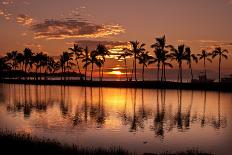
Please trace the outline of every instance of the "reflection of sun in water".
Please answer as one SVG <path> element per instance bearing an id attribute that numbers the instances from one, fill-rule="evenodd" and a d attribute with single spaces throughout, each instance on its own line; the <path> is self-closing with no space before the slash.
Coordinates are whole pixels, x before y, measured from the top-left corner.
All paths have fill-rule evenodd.
<path id="1" fill-rule="evenodd" d="M 108 74 L 117 75 L 121 75 L 124 74 L 120 71 L 112 71 Z"/>

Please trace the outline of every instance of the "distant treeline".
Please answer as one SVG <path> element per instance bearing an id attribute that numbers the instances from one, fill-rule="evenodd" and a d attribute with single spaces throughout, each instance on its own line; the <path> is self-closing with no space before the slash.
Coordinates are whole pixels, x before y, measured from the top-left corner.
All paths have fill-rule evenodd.
<path id="1" fill-rule="evenodd" d="M 93 80 L 93 72 L 94 66 L 97 66 L 99 71 L 99 80 L 102 81 L 104 74 L 104 67 L 106 60 L 106 56 L 110 56 L 110 51 L 102 44 L 97 45 L 96 49 L 90 51 L 88 47 L 81 47 L 77 44 L 74 44 L 74 46 L 61 54 L 57 60 L 47 54 L 42 52 L 38 53 L 34 53 L 31 49 L 25 48 L 23 52 L 13 51 L 6 53 L 6 55 L 0 58 L 0 66 L 1 78 L 7 77 L 10 78 L 34 78 L 35 80 L 42 79 L 42 77 L 53 76 L 57 76 L 65 80 L 67 76 L 76 76 L 80 77 L 80 80 Z M 191 77 L 191 81 L 194 81 L 192 67 L 192 62 L 196 63 L 200 60 L 202 60 L 204 65 L 204 74 L 202 80 L 207 82 L 206 63 L 207 61 L 211 62 L 214 58 L 218 57 L 218 78 L 221 83 L 221 63 L 223 58 L 227 59 L 228 50 L 217 47 L 211 51 L 203 50 L 198 54 L 194 54 L 191 52 L 191 48 L 183 44 L 177 46 L 167 45 L 165 36 L 157 38 L 154 43 L 149 47 L 154 48 L 153 55 L 144 48 L 145 44 L 137 41 L 130 41 L 130 48 L 125 48 L 120 51 L 118 58 L 124 61 L 126 78 L 127 81 L 137 81 L 137 64 L 142 65 L 142 79 L 144 82 L 144 71 L 147 66 L 154 64 L 157 71 L 157 77 L 153 80 L 162 81 L 166 81 L 166 67 L 173 68 L 172 64 L 174 60 L 178 65 L 179 70 L 178 73 L 178 82 L 182 82 L 182 65 L 185 61 L 188 66 Z M 127 61 L 128 57 L 133 59 L 133 64 L 132 69 L 128 70 Z M 91 73 L 90 79 L 87 78 L 87 74 L 89 65 Z M 77 67 L 79 73 L 76 73 L 73 69 Z M 84 73 L 80 72 L 84 69 Z M 83 66 L 79 65 L 83 63 Z"/>

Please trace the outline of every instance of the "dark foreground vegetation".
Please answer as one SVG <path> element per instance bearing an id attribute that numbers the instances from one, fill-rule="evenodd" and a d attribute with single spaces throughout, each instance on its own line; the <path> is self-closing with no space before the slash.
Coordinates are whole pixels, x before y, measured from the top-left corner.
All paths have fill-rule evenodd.
<path id="1" fill-rule="evenodd" d="M 36 154 L 40 154 L 38 155 L 45 154 L 66 155 L 100 155 L 114 155 L 118 154 L 123 155 L 131 155 L 136 153 L 131 153 L 119 147 L 111 147 L 107 149 L 99 148 L 89 148 L 79 147 L 75 145 L 69 146 L 71 145 L 64 145 L 54 140 L 46 139 L 40 139 L 36 137 L 32 137 L 28 134 L 18 134 L 8 131 L 0 131 L 0 140 L 1 152 L 5 152 L 7 154 L 25 154 L 23 155 L 31 154 L 35 155 Z M 184 152 L 173 153 L 167 152 L 159 154 L 156 154 L 144 153 L 144 155 L 211 155 L 208 153 L 203 153 L 197 150 L 193 149 L 194 150 L 188 150 Z"/>

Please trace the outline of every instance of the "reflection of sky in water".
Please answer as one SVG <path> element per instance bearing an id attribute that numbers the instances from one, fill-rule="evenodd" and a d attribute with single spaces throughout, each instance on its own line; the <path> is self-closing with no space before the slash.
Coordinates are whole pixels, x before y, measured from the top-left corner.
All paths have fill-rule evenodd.
<path id="1" fill-rule="evenodd" d="M 141 152 L 145 151 L 150 152 L 154 151 L 179 150 L 184 150 L 188 148 L 199 148 L 199 150 L 216 152 L 222 154 L 229 150 L 229 146 L 226 142 L 232 142 L 231 135 L 231 122 L 232 116 L 231 97 L 231 93 L 225 93 L 197 91 L 159 90 L 135 89 L 103 88 L 47 86 L 0 85 L 0 124 L 1 128 L 6 128 L 17 131 L 24 131 L 40 137 L 45 137 L 54 138 L 66 143 L 73 143 L 85 146 L 98 146 L 105 147 L 111 145 L 121 146 L 132 151 Z"/>

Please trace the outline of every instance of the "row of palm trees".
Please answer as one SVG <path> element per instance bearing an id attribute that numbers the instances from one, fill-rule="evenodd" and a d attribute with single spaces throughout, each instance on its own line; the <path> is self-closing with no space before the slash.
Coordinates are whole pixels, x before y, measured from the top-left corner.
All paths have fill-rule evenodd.
<path id="1" fill-rule="evenodd" d="M 137 41 L 130 41 L 130 48 L 124 48 L 119 54 L 118 59 L 123 59 L 125 66 L 126 81 L 131 81 L 134 75 L 134 80 L 137 81 L 137 64 L 142 65 L 142 79 L 144 82 L 144 72 L 145 68 L 152 64 L 155 64 L 157 68 L 157 81 L 166 81 L 166 66 L 171 68 L 174 66 L 170 63 L 173 61 L 176 61 L 178 65 L 178 81 L 182 83 L 183 79 L 182 67 L 184 61 L 187 63 L 191 77 L 192 81 L 194 77 L 193 75 L 192 62 L 198 63 L 198 60 L 203 60 L 204 68 L 205 79 L 207 79 L 206 68 L 206 61 L 212 62 L 212 59 L 218 57 L 219 59 L 219 67 L 218 71 L 219 75 L 219 83 L 221 80 L 221 62 L 223 58 L 228 58 L 227 56 L 228 50 L 217 47 L 211 52 L 205 51 L 207 50 L 202 50 L 201 53 L 196 55 L 191 52 L 191 48 L 183 44 L 176 47 L 172 45 L 167 45 L 165 36 L 161 36 L 163 37 L 156 38 L 154 43 L 151 46 L 155 55 L 153 57 L 145 48 L 145 44 Z M 90 51 L 87 45 L 85 48 L 81 47 L 77 44 L 74 44 L 74 46 L 61 54 L 57 60 L 50 56 L 42 52 L 38 53 L 33 53 L 31 49 L 27 48 L 21 53 L 17 51 L 8 52 L 5 56 L 0 58 L 0 71 L 12 71 L 20 70 L 26 73 L 33 72 L 34 70 L 36 77 L 34 78 L 38 79 L 38 72 L 46 75 L 48 73 L 54 73 L 60 71 L 64 75 L 69 72 L 76 66 L 81 80 L 87 80 L 87 76 L 88 66 L 91 66 L 91 73 L 90 80 L 93 81 L 93 72 L 94 66 L 97 66 L 99 71 L 99 81 L 103 81 L 104 71 L 104 65 L 106 60 L 106 56 L 110 56 L 110 52 L 105 46 L 101 44 L 97 45 L 95 50 Z M 127 63 L 128 58 L 132 58 L 132 62 L 133 66 L 129 78 Z M 83 68 L 85 72 L 83 75 L 81 71 Z"/>
<path id="2" fill-rule="evenodd" d="M 144 48 L 145 44 L 143 43 L 140 44 L 138 41 L 130 41 L 131 47 L 130 49 L 123 49 L 124 52 L 123 52 L 119 58 L 123 58 L 125 63 L 126 73 L 127 80 L 128 80 L 127 73 L 126 57 L 131 57 L 131 55 L 134 59 L 133 62 L 133 66 L 132 75 L 134 71 L 134 78 L 137 82 L 137 79 L 136 66 L 138 60 L 140 62 L 138 63 L 143 65 L 142 78 L 144 81 L 144 66 L 146 67 L 151 64 L 156 64 L 157 68 L 157 80 L 160 81 L 166 81 L 166 66 L 167 66 L 171 68 L 174 66 L 170 63 L 174 60 L 178 63 L 178 69 L 179 67 L 178 76 L 178 81 L 182 83 L 183 79 L 182 66 L 183 62 L 186 61 L 189 68 L 190 73 L 191 77 L 191 82 L 194 79 L 192 67 L 192 62 L 198 63 L 198 60 L 203 60 L 204 62 L 205 79 L 207 79 L 206 68 L 206 61 L 208 61 L 212 62 L 213 57 L 214 58 L 219 57 L 219 72 L 218 70 L 219 78 L 219 83 L 221 80 L 221 64 L 222 58 L 228 59 L 226 58 L 228 58 L 227 54 L 228 50 L 217 47 L 211 52 L 207 52 L 206 50 L 202 50 L 201 53 L 196 55 L 191 52 L 191 48 L 183 44 L 176 47 L 172 45 L 167 45 L 165 36 L 158 38 L 156 38 L 155 43 L 150 46 L 154 49 L 154 56 L 150 56 L 152 55 L 148 52 L 144 50 L 146 49 Z M 161 71 L 161 78 L 160 75 L 160 69 Z"/>

